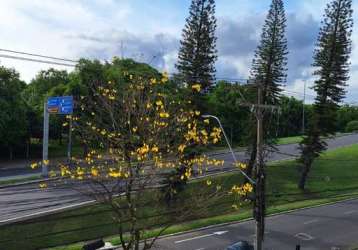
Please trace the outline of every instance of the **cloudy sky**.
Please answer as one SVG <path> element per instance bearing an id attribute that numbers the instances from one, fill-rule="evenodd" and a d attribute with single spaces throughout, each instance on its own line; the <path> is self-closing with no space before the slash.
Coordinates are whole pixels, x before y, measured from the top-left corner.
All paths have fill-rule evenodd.
<path id="1" fill-rule="evenodd" d="M 1 0 L 0 14 L 2 21 L 0 25 L 0 49 L 9 49 L 65 58 L 76 59 L 83 57 L 109 60 L 114 56 L 132 57 L 136 60 L 149 63 L 159 69 L 174 72 L 174 64 L 176 60 L 180 37 L 191 0 L 60 0 L 56 1 L 48 0 Z M 217 77 L 234 78 L 247 78 L 254 51 L 258 43 L 261 28 L 271 0 L 217 0 L 217 9 L 218 27 L 217 31 L 219 59 L 217 63 Z M 319 29 L 320 23 L 325 6 L 331 0 L 285 0 L 287 19 L 287 35 L 289 51 L 289 57 L 287 86 L 288 94 L 302 99 L 303 83 L 306 79 L 308 86 L 312 84 L 311 72 L 312 54 Z M 20 73 L 23 80 L 30 81 L 39 70 L 51 67 L 43 64 L 0 58 L 0 64 L 9 67 L 15 67 Z M 358 49 L 353 42 L 353 51 L 351 61 L 351 77 L 346 102 L 354 102 L 358 94 L 358 81 L 354 81 L 358 74 Z M 358 27 L 354 27 L 353 41 L 358 39 Z M 308 99 L 312 99 L 312 90 L 307 90 Z M 68 67 L 53 66 L 54 68 L 72 70 Z M 358 5 L 358 1 L 355 1 L 355 10 Z M 358 12 L 353 15 L 358 18 Z M 9 54 L 1 51 L 0 54 Z"/>

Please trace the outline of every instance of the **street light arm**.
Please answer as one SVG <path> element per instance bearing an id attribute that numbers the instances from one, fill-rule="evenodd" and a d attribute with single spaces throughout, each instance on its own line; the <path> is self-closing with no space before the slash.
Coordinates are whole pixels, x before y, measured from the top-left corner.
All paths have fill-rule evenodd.
<path id="1" fill-rule="evenodd" d="M 211 115 L 202 115 L 203 118 L 211 118 L 215 119 L 218 123 L 222 131 L 227 144 L 231 153 L 235 163 L 237 163 L 238 162 L 234 152 L 229 141 L 224 129 L 219 118 L 215 116 Z M 249 177 L 246 173 L 239 168 L 239 171 L 249 180 L 251 184 L 255 185 L 256 184 L 254 180 Z"/>

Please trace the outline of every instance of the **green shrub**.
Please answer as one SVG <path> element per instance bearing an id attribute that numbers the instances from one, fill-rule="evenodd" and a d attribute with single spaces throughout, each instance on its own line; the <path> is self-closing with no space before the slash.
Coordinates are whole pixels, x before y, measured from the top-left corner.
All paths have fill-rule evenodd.
<path id="1" fill-rule="evenodd" d="M 346 132 L 353 132 L 358 131 L 358 121 L 353 121 L 349 122 L 346 126 Z"/>

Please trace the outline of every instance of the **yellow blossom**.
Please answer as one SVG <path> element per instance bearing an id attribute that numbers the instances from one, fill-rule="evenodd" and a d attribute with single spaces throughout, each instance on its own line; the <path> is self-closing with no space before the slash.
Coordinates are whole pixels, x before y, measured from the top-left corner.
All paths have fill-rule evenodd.
<path id="1" fill-rule="evenodd" d="M 162 112 L 159 114 L 161 118 L 168 118 L 169 116 L 170 115 L 166 112 Z"/>
<path id="2" fill-rule="evenodd" d="M 149 147 L 148 145 L 144 143 L 145 144 L 141 147 L 137 149 L 137 153 L 141 155 L 144 155 L 148 153 L 149 151 Z"/>
<path id="3" fill-rule="evenodd" d="M 160 100 L 158 100 L 155 102 L 157 106 L 163 106 L 163 102 Z"/>
<path id="4" fill-rule="evenodd" d="M 166 72 L 165 71 L 162 75 L 161 83 L 162 81 L 162 83 L 166 83 L 169 79 L 168 73 Z"/>
<path id="5" fill-rule="evenodd" d="M 159 148 L 155 145 L 154 145 L 151 150 L 153 153 L 157 153 L 159 150 Z"/>
<path id="6" fill-rule="evenodd" d="M 185 148 L 186 148 L 186 145 L 182 144 L 180 146 L 179 144 L 178 151 L 181 153 L 183 153 Z"/>
<path id="7" fill-rule="evenodd" d="M 201 90 L 201 85 L 199 84 L 196 84 L 192 85 L 192 90 L 195 91 L 200 92 Z"/>
<path id="8" fill-rule="evenodd" d="M 49 172 L 49 177 L 51 178 L 56 177 L 56 172 L 52 170 Z"/>
<path id="9" fill-rule="evenodd" d="M 82 168 L 78 167 L 77 166 L 76 172 L 78 176 L 80 176 L 84 175 L 84 170 Z"/>
<path id="10" fill-rule="evenodd" d="M 32 169 L 36 169 L 34 168 L 38 167 L 38 163 L 33 163 L 30 165 Z"/>
<path id="11" fill-rule="evenodd" d="M 117 178 L 121 177 L 121 173 L 119 172 L 111 172 L 108 174 L 110 177 Z"/>
<path id="12" fill-rule="evenodd" d="M 135 134 L 138 129 L 138 127 L 133 127 L 132 130 Z"/>
<path id="13" fill-rule="evenodd" d="M 211 180 L 207 180 L 206 183 L 209 187 L 212 183 Z"/>
<path id="14" fill-rule="evenodd" d="M 204 122 L 205 124 L 209 124 L 210 123 L 209 119 L 205 119 Z"/>
<path id="15" fill-rule="evenodd" d="M 39 184 L 40 189 L 41 188 L 46 188 L 47 186 L 47 184 L 42 182 Z"/>
<path id="16" fill-rule="evenodd" d="M 157 83 L 157 80 L 154 78 L 153 77 L 150 81 L 152 85 L 153 83 L 153 85 Z"/>
<path id="17" fill-rule="evenodd" d="M 234 165 L 237 167 L 242 169 L 243 170 L 247 168 L 247 165 L 246 164 L 241 162 L 238 162 Z"/>
<path id="18" fill-rule="evenodd" d="M 45 165 L 49 165 L 49 160 L 43 160 L 43 164 Z"/>
<path id="19" fill-rule="evenodd" d="M 243 190 L 249 193 L 253 191 L 253 187 L 250 183 L 246 183 L 243 187 Z"/>
<path id="20" fill-rule="evenodd" d="M 97 177 L 99 172 L 97 171 L 99 170 L 93 167 L 91 169 L 91 175 L 95 177 Z"/>

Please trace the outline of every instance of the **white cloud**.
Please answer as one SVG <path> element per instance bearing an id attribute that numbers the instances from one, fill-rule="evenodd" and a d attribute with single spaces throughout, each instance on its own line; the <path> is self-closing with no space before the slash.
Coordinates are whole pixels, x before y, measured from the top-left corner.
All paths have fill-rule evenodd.
<path id="1" fill-rule="evenodd" d="M 23 0 L 1 0 L 0 16 L 3 20 L 0 24 L 1 33 L 0 48 L 16 50 L 67 58 L 74 59 L 81 57 L 97 57 L 101 59 L 109 59 L 115 55 L 121 55 L 121 41 L 123 41 L 123 51 L 126 56 L 132 56 L 144 62 L 150 62 L 160 69 L 171 72 L 175 70 L 174 65 L 177 58 L 178 43 L 188 10 L 189 0 L 173 0 L 169 3 L 164 0 L 151 1 L 111 0 L 63 0 L 59 1 L 45 0 L 35 0 L 31 1 Z M 218 77 L 241 78 L 247 78 L 253 55 L 270 0 L 256 2 L 245 0 L 235 3 L 230 0 L 217 1 L 218 27 L 218 39 L 219 59 L 217 65 Z M 289 45 L 290 53 L 289 66 L 289 80 L 287 88 L 293 91 L 302 92 L 302 82 L 305 78 L 310 84 L 314 81 L 310 74 L 304 75 L 306 71 L 310 73 L 313 48 L 317 35 L 318 25 L 322 18 L 327 0 L 306 0 L 293 3 L 288 0 L 287 5 Z M 0 63 L 6 66 L 15 67 L 21 74 L 22 79 L 29 81 L 39 70 L 51 67 L 46 65 L 0 58 Z M 351 59 L 352 65 L 351 78 L 349 82 L 349 99 L 354 99 L 353 93 L 358 93 L 358 84 L 356 80 L 358 76 L 358 49 L 355 43 L 358 39 L 358 32 L 355 26 L 352 38 L 354 45 Z M 66 67 L 52 66 L 61 69 L 66 69 Z M 356 1 L 353 8 L 358 8 Z M 358 19 L 358 12 L 353 16 Z"/>

